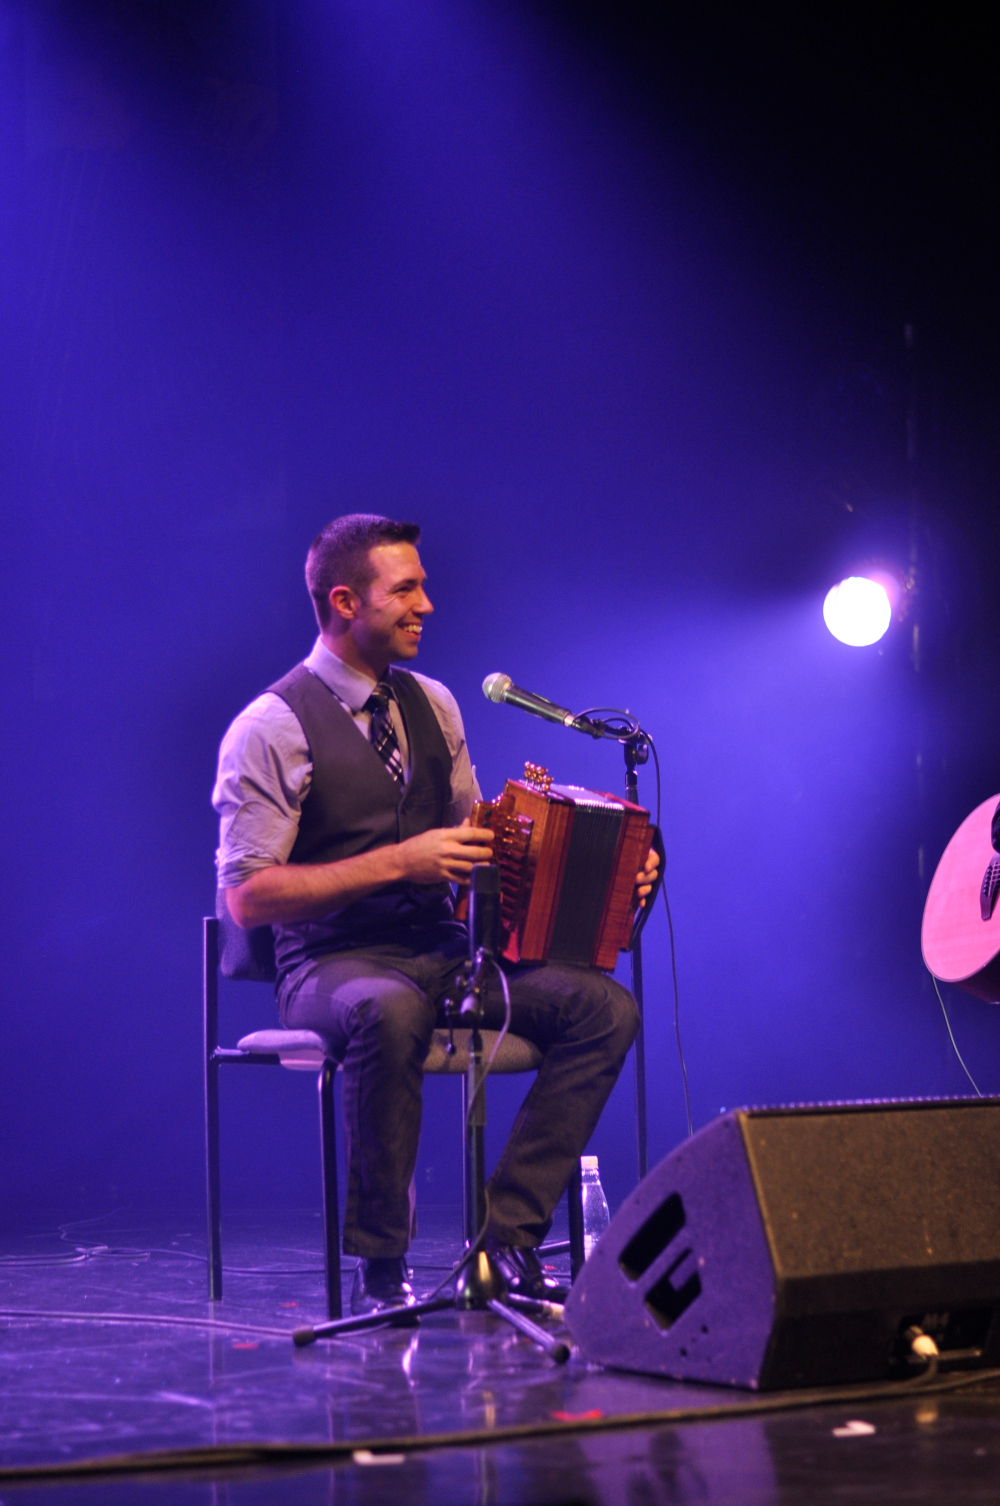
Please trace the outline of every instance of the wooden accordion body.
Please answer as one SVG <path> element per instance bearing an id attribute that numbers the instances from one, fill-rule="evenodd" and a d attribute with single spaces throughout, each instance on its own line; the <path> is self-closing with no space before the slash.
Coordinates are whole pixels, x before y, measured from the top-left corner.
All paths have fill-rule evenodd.
<path id="1" fill-rule="evenodd" d="M 648 811 L 611 795 L 578 787 L 553 784 L 545 771 L 528 764 L 524 780 L 507 780 L 503 793 L 491 802 L 476 802 L 471 819 L 473 825 L 488 826 L 495 831 L 494 858 L 501 871 L 501 903 L 504 938 L 503 955 L 512 962 L 563 961 L 613 970 L 620 952 L 629 945 L 635 913 L 636 876 L 644 865 L 651 846 L 652 832 Z"/>

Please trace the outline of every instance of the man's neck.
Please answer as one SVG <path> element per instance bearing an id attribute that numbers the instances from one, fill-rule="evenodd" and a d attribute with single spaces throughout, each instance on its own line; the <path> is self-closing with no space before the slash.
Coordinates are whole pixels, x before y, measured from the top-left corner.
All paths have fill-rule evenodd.
<path id="1" fill-rule="evenodd" d="M 322 642 L 329 652 L 350 668 L 376 683 L 382 679 L 388 667 L 388 661 L 377 665 L 372 663 L 360 652 L 356 643 L 349 633 L 334 636 L 322 631 L 320 637 Z"/>

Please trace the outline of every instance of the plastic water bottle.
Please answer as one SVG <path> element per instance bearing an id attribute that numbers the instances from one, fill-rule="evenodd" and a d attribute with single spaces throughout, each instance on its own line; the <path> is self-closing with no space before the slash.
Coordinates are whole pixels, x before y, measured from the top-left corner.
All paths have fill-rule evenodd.
<path id="1" fill-rule="evenodd" d="M 584 1155 L 581 1159 L 582 1203 L 585 1259 L 589 1259 L 594 1247 L 609 1225 L 610 1219 L 608 1204 L 599 1177 L 598 1157 Z"/>

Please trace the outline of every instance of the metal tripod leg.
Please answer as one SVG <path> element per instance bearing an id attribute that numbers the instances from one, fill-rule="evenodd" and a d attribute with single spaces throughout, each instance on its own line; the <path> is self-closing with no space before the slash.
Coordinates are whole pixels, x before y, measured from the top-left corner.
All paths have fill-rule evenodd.
<path id="1" fill-rule="evenodd" d="M 557 1364 L 564 1364 L 570 1358 L 570 1348 L 562 1341 L 557 1339 L 523 1314 L 508 1306 L 501 1299 L 490 1299 L 486 1306 L 498 1317 L 502 1318 L 546 1351 Z"/>
<path id="2" fill-rule="evenodd" d="M 321 1338 L 333 1338 L 346 1333 L 384 1327 L 415 1327 L 420 1316 L 454 1307 L 454 1297 L 443 1296 L 405 1306 L 401 1306 L 292 1330 L 292 1338 L 296 1347 L 304 1347 Z"/>

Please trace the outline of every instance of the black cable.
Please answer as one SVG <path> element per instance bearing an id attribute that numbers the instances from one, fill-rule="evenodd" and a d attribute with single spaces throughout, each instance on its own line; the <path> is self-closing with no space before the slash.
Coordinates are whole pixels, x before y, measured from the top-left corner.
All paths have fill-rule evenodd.
<path id="1" fill-rule="evenodd" d="M 207 1255 L 179 1249 L 165 1249 L 158 1247 L 119 1247 L 102 1244 L 93 1246 L 75 1245 L 72 1253 L 22 1256 L 12 1255 L 0 1255 L 0 1268 L 10 1269 L 52 1266 L 78 1266 L 97 1259 L 122 1259 L 136 1261 L 146 1261 L 157 1255 L 167 1258 L 174 1258 L 207 1262 Z M 325 1267 L 237 1267 L 226 1265 L 222 1267 L 225 1274 L 275 1276 L 322 1275 Z M 102 1215 L 56 1225 L 56 1233 L 62 1243 L 69 1243 L 68 1231 L 93 1226 L 107 1221 L 129 1211 L 125 1204 Z"/>
<path id="2" fill-rule="evenodd" d="M 589 719 L 603 714 L 604 735 L 622 742 L 636 737 L 644 740 L 653 756 L 656 781 L 656 826 L 661 834 L 662 785 L 659 759 L 654 738 L 627 712 L 612 708 L 597 707 L 588 709 L 579 716 Z M 687 1132 L 689 1137 L 693 1135 L 693 1125 L 688 1076 L 681 1035 L 675 937 L 665 878 L 666 857 L 664 848 L 664 869 L 660 883 L 667 915 L 674 1005 L 674 1031 L 682 1078 Z M 633 931 L 633 943 L 640 937 L 651 912 L 651 904 L 639 919 Z M 619 725 L 614 726 L 610 718 L 619 718 Z"/>
<path id="3" fill-rule="evenodd" d="M 983 1096 L 964 1061 L 957 1045 L 936 976 L 931 972 L 932 981 L 945 1022 L 951 1044 L 957 1058 L 965 1074 L 972 1086 L 977 1096 L 981 1098 Z"/>
<path id="4" fill-rule="evenodd" d="M 119 1259 L 135 1262 L 146 1261 L 157 1255 L 162 1258 L 206 1262 L 207 1255 L 181 1250 L 172 1250 L 156 1247 L 138 1248 L 98 1245 L 94 1246 L 77 1246 L 73 1254 L 31 1255 L 26 1256 L 6 1255 L 0 1256 L 0 1269 L 79 1266 L 96 1260 Z M 223 1272 L 230 1275 L 289 1276 L 324 1274 L 324 1267 L 238 1267 L 224 1265 Z"/>
<path id="5" fill-rule="evenodd" d="M 777 1393 L 739 1401 L 617 1415 L 586 1416 L 569 1421 L 540 1420 L 535 1422 L 472 1428 L 462 1431 L 310 1443 L 299 1442 L 228 1444 L 138 1452 L 45 1464 L 0 1467 L 0 1483 L 39 1481 L 47 1479 L 88 1479 L 130 1475 L 232 1470 L 302 1465 L 327 1466 L 350 1462 L 355 1455 L 365 1457 L 365 1463 L 381 1455 L 488 1446 L 539 1439 L 722 1421 L 823 1407 L 911 1398 L 917 1388 L 924 1395 L 938 1395 L 1000 1381 L 1000 1368 L 935 1378 L 879 1383 Z"/>
<path id="6" fill-rule="evenodd" d="M 144 1261 L 156 1256 L 168 1259 L 175 1258 L 206 1263 L 207 1255 L 181 1250 L 172 1250 L 155 1247 L 140 1249 L 95 1246 L 91 1247 L 77 1247 L 77 1253 L 61 1255 L 0 1256 L 0 1269 L 34 1268 L 79 1266 L 103 1258 L 118 1258 Z M 227 1275 L 277 1276 L 324 1275 L 324 1266 L 308 1267 L 253 1266 L 249 1267 L 236 1267 L 224 1264 L 223 1272 Z M 438 1272 L 444 1270 L 451 1270 L 453 1266 L 415 1263 L 410 1268 L 415 1271 Z M 352 1273 L 356 1266 L 342 1262 L 342 1270 L 347 1274 Z"/>
<path id="7" fill-rule="evenodd" d="M 78 1254 L 22 1256 L 0 1256 L 0 1268 L 11 1268 L 26 1267 L 31 1268 L 57 1266 L 63 1267 L 70 1266 L 75 1266 L 85 1263 L 91 1254 L 86 1251 Z"/>
<path id="8" fill-rule="evenodd" d="M 682 1078 L 687 1130 L 688 1137 L 694 1135 L 688 1076 L 680 1029 L 679 994 L 674 931 L 666 884 L 666 854 L 664 846 L 664 869 L 661 879 L 661 889 L 667 916 L 674 1005 L 674 1031 Z M 661 818 L 661 774 L 658 753 L 654 739 L 643 729 L 641 734 L 646 740 L 653 756 L 656 780 L 656 824 L 662 835 Z"/>
<path id="9" fill-rule="evenodd" d="M 505 1005 L 505 1014 L 504 1021 L 482 1075 L 468 1106 L 466 1118 L 466 1130 L 471 1126 L 471 1117 L 478 1097 L 485 1089 L 485 1082 L 493 1066 L 504 1039 L 508 1032 L 511 1020 L 511 1002 L 507 978 L 497 960 L 490 955 L 489 961 L 499 977 Z"/>
<path id="10" fill-rule="evenodd" d="M 642 734 L 646 739 L 653 755 L 656 784 L 656 826 L 661 829 L 661 808 L 662 804 L 661 781 L 661 775 L 658 754 L 653 737 L 643 730 Z"/>
<path id="11" fill-rule="evenodd" d="M 182 1316 L 143 1314 L 123 1312 L 91 1312 L 59 1311 L 0 1308 L 0 1320 L 39 1320 L 125 1326 L 147 1325 L 189 1328 L 226 1333 L 247 1333 L 283 1339 L 290 1338 L 292 1329 L 264 1328 L 256 1325 Z"/>
<path id="12" fill-rule="evenodd" d="M 665 882 L 662 891 L 667 917 L 669 935 L 674 998 L 674 1024 L 677 1049 L 682 1075 L 687 1131 L 689 1138 L 694 1134 L 688 1077 L 681 1035 L 679 1009 L 679 1000 L 673 924 Z"/>
<path id="13" fill-rule="evenodd" d="M 82 1219 L 65 1222 L 56 1226 L 56 1231 L 62 1240 L 66 1240 L 66 1231 L 88 1227 L 105 1222 L 129 1211 L 129 1205 L 120 1205 L 107 1213 Z"/>

